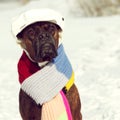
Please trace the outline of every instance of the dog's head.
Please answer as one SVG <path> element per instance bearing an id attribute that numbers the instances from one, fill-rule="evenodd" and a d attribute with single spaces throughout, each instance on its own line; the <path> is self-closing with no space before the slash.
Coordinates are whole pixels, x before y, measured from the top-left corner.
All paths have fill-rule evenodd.
<path id="1" fill-rule="evenodd" d="M 61 32 L 61 28 L 57 25 L 53 23 L 49 22 L 38 22 L 34 23 L 28 26 L 21 32 L 17 35 L 17 37 L 20 41 L 20 44 L 25 51 L 27 51 L 27 52 L 32 60 L 36 62 L 39 62 L 50 61 L 57 56 L 57 50 L 59 42 L 59 37 L 60 37 L 59 33 Z"/>

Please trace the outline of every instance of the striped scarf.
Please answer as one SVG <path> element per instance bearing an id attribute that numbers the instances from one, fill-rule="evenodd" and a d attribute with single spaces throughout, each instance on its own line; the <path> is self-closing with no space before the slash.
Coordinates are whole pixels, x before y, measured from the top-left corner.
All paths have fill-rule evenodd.
<path id="1" fill-rule="evenodd" d="M 23 90 L 24 91 L 35 100 L 37 104 L 43 105 L 42 110 L 42 117 L 43 119 L 42 120 L 72 120 L 71 114 L 68 102 L 63 92 L 61 91 L 64 87 L 66 85 L 65 89 L 69 90 L 70 87 L 72 82 L 69 81 L 74 81 L 74 76 L 72 68 L 70 63 L 64 51 L 63 45 L 61 44 L 58 49 L 58 55 L 52 62 L 47 64 L 45 67 L 33 74 L 27 78 L 22 82 L 21 87 Z M 52 113 L 52 117 L 54 116 L 54 119 L 52 118 L 44 118 L 47 115 L 44 113 L 50 113 L 49 109 L 46 108 L 52 104 L 50 103 L 55 104 L 53 105 L 55 109 L 54 110 Z M 55 112 L 59 106 L 61 106 L 63 111 L 56 113 L 53 112 Z M 58 116 L 56 117 L 55 118 L 55 114 Z M 60 102 L 55 102 L 58 101 Z M 55 107 L 56 105 L 56 109 Z"/>

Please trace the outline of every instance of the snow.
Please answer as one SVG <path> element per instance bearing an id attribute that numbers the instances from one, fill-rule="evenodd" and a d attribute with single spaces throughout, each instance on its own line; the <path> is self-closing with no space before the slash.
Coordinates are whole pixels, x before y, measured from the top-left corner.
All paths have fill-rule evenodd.
<path id="1" fill-rule="evenodd" d="M 70 15 L 69 10 L 69 6 L 68 8 L 65 1 L 61 8 L 57 8 L 57 2 L 52 3 L 43 2 L 44 0 L 42 0 L 39 5 L 45 7 L 45 3 L 49 6 L 57 10 L 62 12 L 65 16 L 65 28 L 63 36 L 63 42 L 65 49 L 72 64 L 75 74 L 76 84 L 78 88 L 80 95 L 82 104 L 82 108 L 83 120 L 120 120 L 120 60 L 120 19 L 120 15 L 105 17 L 96 17 L 92 18 L 88 17 L 87 18 L 81 17 L 77 17 Z M 0 113 L 0 120 L 21 120 L 19 112 L 18 100 L 19 90 L 20 86 L 18 80 L 17 67 L 17 63 L 22 51 L 20 47 L 16 43 L 15 39 L 11 33 L 11 23 L 12 17 L 25 10 L 31 8 L 35 6 L 40 7 L 36 2 L 32 2 L 27 5 L 23 6 L 19 6 L 19 8 L 14 7 L 9 9 L 9 6 L 7 9 L 0 11 L 0 17 L 1 15 L 0 24 L 1 28 L 0 29 L 0 62 L 1 65 L 0 70 Z M 58 4 L 60 4 L 59 0 Z"/>

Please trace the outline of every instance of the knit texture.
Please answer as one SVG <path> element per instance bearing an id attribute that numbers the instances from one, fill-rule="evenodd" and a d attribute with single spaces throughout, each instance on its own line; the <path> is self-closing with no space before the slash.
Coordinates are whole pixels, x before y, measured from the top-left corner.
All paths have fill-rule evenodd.
<path id="1" fill-rule="evenodd" d="M 23 82 L 21 86 L 21 87 L 23 90 L 24 91 L 35 100 L 37 104 L 41 104 L 41 105 L 46 102 L 50 100 L 59 93 L 59 92 L 67 83 L 71 77 L 73 72 L 72 69 L 71 65 L 64 51 L 63 45 L 60 45 L 58 49 L 58 56 L 54 59 L 52 63 L 50 63 L 44 67 L 44 68 L 39 71 L 35 73 L 31 76 L 27 78 Z"/>
<path id="2" fill-rule="evenodd" d="M 41 120 L 72 120 L 72 118 L 70 108 L 67 100 L 63 92 L 62 91 L 50 101 L 45 103 L 44 105 L 43 103 L 42 111 L 42 115 Z"/>

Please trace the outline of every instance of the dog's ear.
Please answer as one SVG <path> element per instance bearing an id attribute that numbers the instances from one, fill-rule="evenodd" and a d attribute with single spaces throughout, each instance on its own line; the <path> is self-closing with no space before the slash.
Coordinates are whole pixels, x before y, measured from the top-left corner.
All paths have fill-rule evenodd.
<path id="1" fill-rule="evenodd" d="M 21 33 L 17 34 L 17 36 L 16 36 L 18 40 L 22 40 L 23 36 L 23 32 L 19 32 Z"/>
<path id="2" fill-rule="evenodd" d="M 21 32 L 16 36 L 17 38 L 17 44 L 18 44 L 22 47 L 20 48 L 26 49 L 26 45 L 24 40 L 23 39 L 23 31 Z"/>

